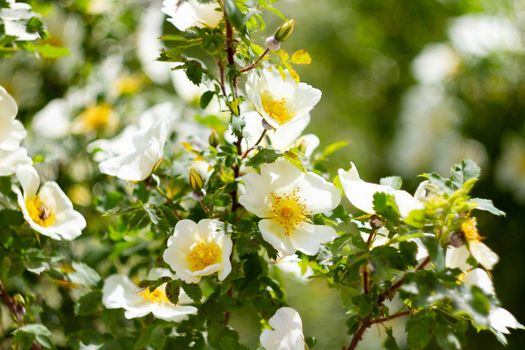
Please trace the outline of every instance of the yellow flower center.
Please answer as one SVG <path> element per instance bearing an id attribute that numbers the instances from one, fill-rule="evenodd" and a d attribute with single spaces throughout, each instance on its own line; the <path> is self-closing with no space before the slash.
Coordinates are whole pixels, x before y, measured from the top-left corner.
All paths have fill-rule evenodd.
<path id="1" fill-rule="evenodd" d="M 290 121 L 296 114 L 289 111 L 286 105 L 286 101 L 284 98 L 277 100 L 272 97 L 269 93 L 265 92 L 261 96 L 261 101 L 264 109 L 269 116 L 276 121 L 281 125 L 282 125 Z"/>
<path id="2" fill-rule="evenodd" d="M 152 303 L 158 303 L 167 304 L 171 303 L 164 290 L 162 287 L 157 287 L 154 291 L 150 291 L 150 289 L 146 288 L 138 292 L 138 294 L 148 301 Z"/>
<path id="3" fill-rule="evenodd" d="M 104 104 L 95 105 L 88 107 L 85 111 L 81 113 L 79 117 L 84 127 L 86 132 L 95 131 L 102 131 L 109 124 L 111 117 L 112 111 L 111 107 L 107 104 L 103 103 Z"/>
<path id="4" fill-rule="evenodd" d="M 287 235 L 290 235 L 299 225 L 307 220 L 309 214 L 304 203 L 302 201 L 297 194 L 297 190 L 294 190 L 291 194 L 285 195 L 278 195 L 274 193 L 270 194 L 272 202 L 270 213 L 271 218 L 277 221 L 280 225 L 284 227 Z"/>
<path id="5" fill-rule="evenodd" d="M 124 95 L 128 95 L 136 93 L 140 89 L 142 82 L 142 78 L 137 75 L 131 75 L 127 74 L 129 75 L 124 75 L 119 78 L 115 83 L 115 87 L 119 94 Z"/>
<path id="6" fill-rule="evenodd" d="M 209 266 L 221 262 L 222 258 L 222 248 L 215 242 L 200 242 L 193 247 L 187 257 L 187 261 L 189 265 L 191 271 L 193 272 L 202 270 Z"/>
<path id="7" fill-rule="evenodd" d="M 48 227 L 54 224 L 56 219 L 56 215 L 53 209 L 49 208 L 38 196 L 34 196 L 34 197 L 26 199 L 26 207 L 28 211 L 29 215 L 34 222 L 40 226 L 44 227 Z"/>
<path id="8" fill-rule="evenodd" d="M 461 228 L 464 234 L 467 241 L 479 241 L 482 239 L 481 238 L 478 231 L 477 226 L 476 218 L 469 218 L 464 222 L 462 223 Z"/>

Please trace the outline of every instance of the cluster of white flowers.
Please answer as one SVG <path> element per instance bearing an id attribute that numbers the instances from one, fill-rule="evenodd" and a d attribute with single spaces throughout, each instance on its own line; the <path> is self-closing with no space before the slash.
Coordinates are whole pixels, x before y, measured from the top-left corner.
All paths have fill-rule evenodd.
<path id="1" fill-rule="evenodd" d="M 26 136 L 26 132 L 21 122 L 15 119 L 18 109 L 16 102 L 2 86 L 0 89 L 0 177 L 15 174 L 22 188 L 14 186 L 13 191 L 18 195 L 18 203 L 25 219 L 32 229 L 55 240 L 72 240 L 79 236 L 86 226 L 86 222 L 83 216 L 73 209 L 72 203 L 60 188 L 57 183 L 49 181 L 40 186 L 40 178 L 36 170 L 32 165 L 32 161 L 27 152 L 20 144 L 22 139 Z"/>

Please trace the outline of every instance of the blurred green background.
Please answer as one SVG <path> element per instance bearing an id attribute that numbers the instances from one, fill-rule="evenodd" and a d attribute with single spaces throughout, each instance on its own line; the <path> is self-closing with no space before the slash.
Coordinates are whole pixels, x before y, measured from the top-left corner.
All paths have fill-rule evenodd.
<path id="1" fill-rule="evenodd" d="M 314 63 L 299 68 L 302 80 L 322 90 L 324 97 L 312 113 L 312 121 L 307 130 L 318 135 L 323 145 L 342 140 L 350 142 L 348 146 L 334 154 L 327 165 L 333 176 L 340 167 L 348 168 L 351 160 L 357 165 L 363 179 L 374 182 L 387 175 L 401 175 L 405 180 L 404 187 L 411 192 L 416 189 L 419 173 L 434 171 L 446 174 L 454 163 L 464 158 L 472 158 L 481 165 L 483 176 L 475 194 L 492 199 L 498 207 L 507 213 L 507 219 L 480 215 L 479 227 L 488 245 L 502 257 L 494 272 L 496 290 L 503 305 L 525 324 L 525 308 L 521 299 L 525 297 L 525 240 L 522 232 L 525 222 L 525 51 L 522 39 L 525 27 L 525 0 L 283 0 L 276 5 L 286 14 L 296 19 L 296 32 L 283 48 L 290 52 L 304 48 L 310 52 Z M 71 86 L 82 86 L 95 65 L 110 55 L 120 55 L 127 67 L 123 73 L 141 68 L 136 56 L 137 33 L 148 19 L 141 18 L 144 8 L 155 4 L 160 10 L 161 0 L 58 0 L 33 3 L 38 13 L 40 5 L 45 11 L 45 20 L 57 45 L 69 47 L 74 56 L 54 62 L 41 62 L 23 53 L 0 64 L 0 83 L 14 95 L 20 105 L 22 118 L 30 125 L 30 119 L 51 99 L 63 96 Z M 336 292 L 328 289 L 323 280 L 310 281 L 308 288 L 291 274 L 283 272 L 281 277 L 286 287 L 289 303 L 302 314 L 306 335 L 319 338 L 317 349 L 340 349 L 348 340 L 344 323 L 345 317 Z M 498 349 L 502 347 L 490 333 L 472 334 L 466 349 Z M 249 344 L 258 340 L 259 324 L 247 324 L 241 315 L 233 316 L 232 325 L 246 328 L 242 335 Z M 372 327 L 360 349 L 376 349 L 380 347 L 380 330 Z M 509 349 L 525 349 L 525 332 L 515 331 L 509 338 Z M 281 22 L 274 16 L 269 22 L 267 32 L 260 35 L 261 42 Z M 171 97 L 149 87 L 147 93 L 160 102 Z M 35 149 L 45 150 L 49 142 L 33 138 Z M 163 81 L 164 90 L 173 90 L 169 82 Z M 47 156 L 52 159 L 54 151 L 65 145 L 59 144 Z"/>

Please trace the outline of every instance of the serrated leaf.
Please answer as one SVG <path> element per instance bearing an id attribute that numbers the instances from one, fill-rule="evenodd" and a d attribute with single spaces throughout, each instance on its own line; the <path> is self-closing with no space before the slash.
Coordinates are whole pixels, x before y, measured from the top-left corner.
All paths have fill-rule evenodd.
<path id="1" fill-rule="evenodd" d="M 15 344 L 21 344 L 23 349 L 28 348 L 27 344 L 29 344 L 29 349 L 34 341 L 35 341 L 39 344 L 46 349 L 55 349 L 52 339 L 52 335 L 48 328 L 41 324 L 27 324 L 15 330 L 13 340 Z"/>
<path id="2" fill-rule="evenodd" d="M 241 31 L 243 31 L 244 24 L 246 20 L 246 18 L 242 12 L 240 11 L 235 2 L 235 0 L 225 0 L 224 3 L 224 9 L 227 17 L 234 27 Z"/>
<path id="3" fill-rule="evenodd" d="M 254 155 L 247 163 L 246 165 L 250 167 L 256 167 L 266 163 L 272 163 L 276 161 L 282 154 L 279 152 L 274 150 L 268 149 L 262 149 Z"/>
<path id="4" fill-rule="evenodd" d="M 493 200 L 478 198 L 474 198 L 470 200 L 478 205 L 477 206 L 476 209 L 485 211 L 489 212 L 494 215 L 499 216 L 506 216 L 505 212 L 495 207 L 492 201 Z"/>
<path id="5" fill-rule="evenodd" d="M 394 221 L 394 222 L 398 221 L 400 214 L 394 196 L 386 193 L 378 192 L 374 194 L 373 205 L 374 210 L 376 214 L 380 215 L 389 221 Z"/>
<path id="6" fill-rule="evenodd" d="M 182 283 L 182 287 L 184 291 L 190 298 L 196 302 L 200 302 L 202 298 L 202 292 L 198 284 L 192 284 Z"/>
<path id="7" fill-rule="evenodd" d="M 98 273 L 93 269 L 86 264 L 78 262 L 72 262 L 72 266 L 75 271 L 68 274 L 70 280 L 74 283 L 85 286 L 93 286 L 97 284 L 101 279 Z"/>
<path id="8" fill-rule="evenodd" d="M 399 350 L 399 347 L 393 335 L 392 328 L 387 328 L 386 331 L 386 337 L 383 343 L 384 348 L 388 350 Z"/>
<path id="9" fill-rule="evenodd" d="M 180 285 L 179 281 L 174 280 L 167 283 L 165 288 L 166 294 L 171 303 L 175 305 L 178 304 L 179 300 L 180 289 Z"/>
<path id="10" fill-rule="evenodd" d="M 185 63 L 185 71 L 187 76 L 190 81 L 196 85 L 200 85 L 202 81 L 203 71 L 203 67 L 198 61 L 192 60 Z"/>
<path id="11" fill-rule="evenodd" d="M 452 174 L 451 179 L 452 183 L 458 188 L 461 188 L 468 180 L 475 179 L 479 178 L 480 174 L 480 168 L 476 163 L 471 160 L 465 160 L 457 164 L 452 168 L 451 173 Z"/>
<path id="12" fill-rule="evenodd" d="M 98 311 L 100 304 L 101 306 L 102 294 L 100 291 L 93 291 L 83 295 L 79 299 L 75 304 L 74 311 L 75 315 L 79 316 L 83 316 L 87 315 L 92 314 Z"/>
<path id="13" fill-rule="evenodd" d="M 312 60 L 310 55 L 309 54 L 305 49 L 301 49 L 294 52 L 291 57 L 291 62 L 295 64 L 311 64 Z"/>
<path id="14" fill-rule="evenodd" d="M 203 109 L 205 109 L 209 104 L 213 98 L 215 94 L 215 92 L 213 91 L 207 91 L 203 93 L 200 98 L 200 107 Z"/>
<path id="15" fill-rule="evenodd" d="M 407 322 L 406 327 L 408 346 L 410 350 L 417 350 L 424 349 L 429 343 L 431 339 L 431 332 L 433 320 L 432 318 L 428 317 L 426 313 L 419 313 L 410 317 Z"/>

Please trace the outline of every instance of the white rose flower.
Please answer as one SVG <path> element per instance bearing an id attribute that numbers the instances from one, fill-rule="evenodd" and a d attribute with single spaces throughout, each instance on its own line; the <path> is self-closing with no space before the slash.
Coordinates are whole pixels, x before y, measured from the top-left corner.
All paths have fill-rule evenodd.
<path id="1" fill-rule="evenodd" d="M 74 210 L 72 203 L 69 199 L 55 182 L 45 182 L 41 187 L 39 175 L 32 166 L 19 166 L 16 172 L 16 175 L 22 187 L 23 192 L 17 187 L 12 188 L 18 197 L 18 203 L 22 210 L 24 218 L 34 230 L 44 235 L 56 240 L 72 240 L 79 236 L 86 226 L 86 222 L 83 216 L 78 212 Z"/>
<path id="2" fill-rule="evenodd" d="M 461 229 L 467 244 L 459 247 L 454 247 L 448 246 L 446 254 L 446 266 L 452 268 L 458 268 L 465 272 L 472 267 L 467 263 L 467 259 L 472 255 L 476 261 L 477 261 L 484 267 L 490 271 L 499 260 L 498 255 L 491 250 L 488 246 L 481 242 L 481 238 L 477 229 L 476 218 L 470 218 L 461 225 Z"/>
<path id="3" fill-rule="evenodd" d="M 500 307 L 493 307 L 489 312 L 489 326 L 494 332 L 499 333 L 508 334 L 510 333 L 509 328 L 516 329 L 524 329 L 523 325 L 519 323 L 511 313 L 505 309 Z M 495 292 L 493 284 L 488 274 L 484 269 L 476 268 L 465 273 L 462 279 L 463 283 L 468 286 L 477 286 L 483 290 L 488 295 L 495 296 Z"/>
<path id="4" fill-rule="evenodd" d="M 167 138 L 167 129 L 164 121 L 159 121 L 149 128 L 137 131 L 131 135 L 131 143 L 125 142 L 127 138 L 119 140 L 119 145 L 126 144 L 129 148 L 114 150 L 117 151 L 123 151 L 99 163 L 99 168 L 102 173 L 120 178 L 127 181 L 141 181 L 150 176 L 155 167 L 163 157 L 163 148 Z"/>
<path id="5" fill-rule="evenodd" d="M 348 172 L 340 168 L 338 172 L 341 184 L 346 196 L 353 206 L 362 211 L 369 214 L 374 214 L 375 212 L 373 202 L 375 193 L 385 193 L 394 196 L 395 200 L 400 212 L 401 217 L 406 218 L 412 210 L 423 209 L 424 205 L 417 199 L 407 192 L 402 190 L 396 190 L 388 186 L 371 183 L 366 182 L 360 179 L 356 166 L 351 162 L 351 168 Z"/>
<path id="6" fill-rule="evenodd" d="M 169 16 L 168 21 L 174 25 L 179 30 L 184 31 L 191 27 L 213 27 L 217 26 L 223 17 L 223 13 L 220 10 L 220 6 L 215 0 L 208 3 L 201 3 L 196 0 L 189 0 L 185 1 L 181 0 L 164 0 L 163 5 L 162 12 Z"/>
<path id="7" fill-rule="evenodd" d="M 269 323 L 273 330 L 264 330 L 260 336 L 260 341 L 265 350 L 303 350 L 307 347 L 304 338 L 301 318 L 297 311 L 289 307 L 283 307 L 278 309 L 272 318 L 269 319 Z"/>
<path id="8" fill-rule="evenodd" d="M 322 94 L 321 91 L 303 82 L 297 83 L 288 73 L 285 80 L 281 76 L 277 70 L 269 71 L 264 69 L 260 74 L 256 72 L 251 73 L 246 84 L 246 93 L 248 98 L 255 108 L 268 123 L 275 128 L 296 121 L 307 116 L 307 115 L 320 100 Z"/>
<path id="9" fill-rule="evenodd" d="M 178 222 L 175 227 L 174 233 L 169 239 L 167 243 L 168 248 L 164 252 L 163 259 L 171 268 L 176 273 L 176 277 L 188 283 L 198 283 L 202 277 L 218 273 L 218 278 L 221 282 L 228 276 L 232 269 L 230 260 L 233 244 L 230 236 L 224 232 L 224 223 L 217 220 L 209 219 L 204 219 L 196 223 L 190 220 L 185 219 Z"/>
<path id="10" fill-rule="evenodd" d="M 32 165 L 32 159 L 27 155 L 27 151 L 24 147 L 20 147 L 14 151 L 4 151 L 0 150 L 0 176 L 8 176 L 14 174 L 19 166 L 23 166 Z"/>
<path id="11" fill-rule="evenodd" d="M 147 288 L 143 289 L 138 288 L 127 276 L 116 274 L 108 277 L 105 281 L 103 289 L 103 304 L 109 309 L 125 308 L 125 318 L 130 319 L 141 317 L 151 313 L 157 318 L 168 321 L 177 322 L 187 319 L 189 315 L 196 314 L 199 310 L 193 306 L 185 305 L 191 303 L 189 297 L 181 290 L 179 296 L 179 303 L 175 305 L 168 298 L 165 291 L 166 283 L 162 284 L 153 291 L 151 291 Z M 159 276 L 155 278 L 163 277 Z M 166 275 L 166 273 L 161 274 Z"/>
<path id="12" fill-rule="evenodd" d="M 0 151 L 13 151 L 18 148 L 22 139 L 26 136 L 26 132 L 21 122 L 15 119 L 18 111 L 18 107 L 12 96 L 0 85 Z"/>
<path id="13" fill-rule="evenodd" d="M 261 174 L 255 173 L 246 174 L 242 178 L 244 184 L 240 188 L 240 194 L 239 202 L 249 211 L 261 218 L 258 225 L 263 238 L 284 256 L 293 254 L 298 250 L 308 255 L 315 255 L 323 243 L 329 242 L 338 236 L 336 232 L 332 227 L 321 225 L 316 225 L 311 222 L 311 215 L 331 211 L 340 203 L 341 196 L 339 190 L 333 185 L 320 176 L 312 172 L 303 173 L 299 169 L 289 162 L 284 160 L 278 160 L 273 163 L 261 165 Z"/>

